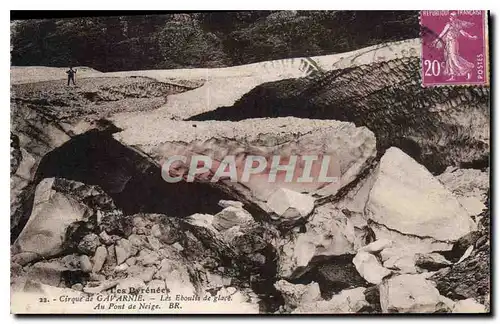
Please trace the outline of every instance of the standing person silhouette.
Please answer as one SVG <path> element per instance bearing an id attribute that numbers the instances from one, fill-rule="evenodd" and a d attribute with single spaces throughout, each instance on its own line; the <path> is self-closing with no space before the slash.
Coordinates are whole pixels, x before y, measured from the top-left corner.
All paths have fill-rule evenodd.
<path id="1" fill-rule="evenodd" d="M 70 65 L 68 72 L 67 70 L 66 72 L 68 75 L 68 86 L 70 85 L 70 81 L 72 81 L 73 85 L 75 85 L 76 87 L 74 76 L 75 78 L 75 75 L 77 71 L 76 68 L 74 71 Z"/>

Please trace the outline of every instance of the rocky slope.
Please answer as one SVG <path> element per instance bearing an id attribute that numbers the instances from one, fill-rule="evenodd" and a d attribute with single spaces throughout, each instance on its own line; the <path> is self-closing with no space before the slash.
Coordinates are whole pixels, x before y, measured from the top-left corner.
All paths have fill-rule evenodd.
<path id="1" fill-rule="evenodd" d="M 12 86 L 11 175 L 11 286 L 13 305 L 20 305 L 29 295 L 58 296 L 112 295 L 116 289 L 158 288 L 189 296 L 212 296 L 230 303 L 199 303 L 198 312 L 287 313 L 382 313 L 489 312 L 489 170 L 483 167 L 489 155 L 489 89 L 477 88 L 420 88 L 417 59 L 410 57 L 320 73 L 310 77 L 278 81 L 286 74 L 261 77 L 262 84 L 242 97 L 238 103 L 184 121 L 168 109 L 204 98 L 198 88 L 140 77 L 91 77 L 79 80 L 80 86 L 67 88 L 58 80 Z M 276 154 L 288 161 L 292 155 L 304 156 L 314 154 L 333 157 L 327 167 L 339 179 L 336 183 L 285 181 L 282 173 L 275 182 L 269 182 L 270 167 L 243 182 L 241 169 L 252 154 L 268 159 Z M 175 155 L 212 157 L 214 165 L 191 181 L 168 183 L 162 177 L 162 166 L 167 158 Z M 211 182 L 227 155 L 236 155 L 238 182 L 223 177 Z M 166 171 L 173 176 L 186 177 L 187 162 Z M 189 106 L 181 117 L 193 116 Z M 305 167 L 303 163 L 294 171 L 301 173 Z M 319 170 L 313 165 L 313 176 Z"/>
<path id="2" fill-rule="evenodd" d="M 68 87 L 59 81 L 51 81 L 18 85 L 12 86 L 11 101 L 11 231 L 18 233 L 29 216 L 35 187 L 44 177 L 59 176 L 79 180 L 83 177 L 92 183 L 102 185 L 105 189 L 123 186 L 131 177 L 130 173 L 137 169 L 143 171 L 148 167 L 137 163 L 139 155 L 128 148 L 122 147 L 111 139 L 111 132 L 117 129 L 102 119 L 118 111 L 143 111 L 157 108 L 165 102 L 168 95 L 191 89 L 185 87 L 163 83 L 143 78 L 91 78 L 78 80 L 78 87 Z M 121 168 L 114 168 L 120 159 Z M 102 176 L 109 171 L 110 177 Z M 103 159 L 103 154 L 109 157 Z M 121 190 L 109 189 L 115 192 Z"/>

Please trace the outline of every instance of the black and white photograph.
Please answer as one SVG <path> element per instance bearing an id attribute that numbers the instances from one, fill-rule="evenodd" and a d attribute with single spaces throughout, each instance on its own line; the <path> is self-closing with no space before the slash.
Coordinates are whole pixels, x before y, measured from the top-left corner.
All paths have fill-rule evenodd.
<path id="1" fill-rule="evenodd" d="M 490 89 L 491 43 L 489 10 L 264 10 L 242 11 L 10 11 L 10 309 L 13 314 L 252 314 L 299 315 L 491 314 L 490 177 Z"/>

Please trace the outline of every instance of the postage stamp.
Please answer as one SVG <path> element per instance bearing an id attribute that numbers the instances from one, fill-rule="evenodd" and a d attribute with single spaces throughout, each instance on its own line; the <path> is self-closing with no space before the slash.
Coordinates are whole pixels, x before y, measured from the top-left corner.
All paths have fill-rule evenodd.
<path id="1" fill-rule="evenodd" d="M 291 316 L 327 315 L 352 316 L 477 313 L 492 314 L 490 157 L 491 153 L 491 92 L 487 85 L 488 62 L 486 19 L 490 12 L 474 11 L 368 10 L 179 11 L 99 14 L 95 12 L 10 10 L 10 118 L 0 119 L 10 134 L 10 217 L 4 200 L 4 221 L 9 216 L 9 250 L 10 286 L 10 313 L 18 315 L 58 314 L 119 315 L 217 315 L 221 314 Z M 425 63 L 421 69 L 422 27 Z M 455 190 L 457 182 L 470 190 Z M 464 237 L 475 246 L 463 245 Z"/>
<path id="2" fill-rule="evenodd" d="M 489 85 L 487 12 L 479 10 L 422 10 L 420 14 L 420 24 L 422 43 L 421 72 L 423 86 L 455 85 Z"/>

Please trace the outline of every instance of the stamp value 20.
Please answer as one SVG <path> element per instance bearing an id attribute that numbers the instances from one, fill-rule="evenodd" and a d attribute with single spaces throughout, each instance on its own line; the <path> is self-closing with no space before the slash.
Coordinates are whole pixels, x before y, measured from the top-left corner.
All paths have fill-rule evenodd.
<path id="1" fill-rule="evenodd" d="M 489 85 L 487 12 L 479 10 L 425 10 L 420 12 L 420 23 L 422 43 L 421 73 L 423 86 L 456 85 Z"/>

